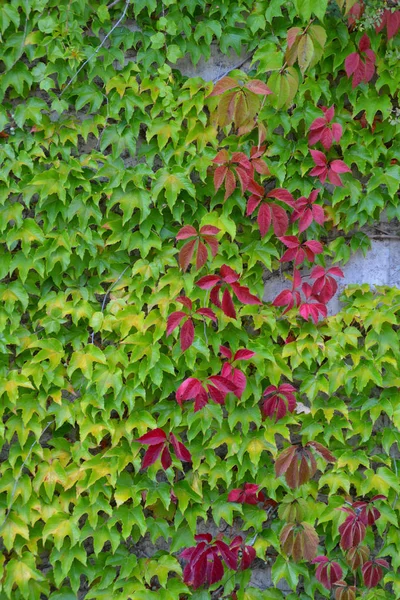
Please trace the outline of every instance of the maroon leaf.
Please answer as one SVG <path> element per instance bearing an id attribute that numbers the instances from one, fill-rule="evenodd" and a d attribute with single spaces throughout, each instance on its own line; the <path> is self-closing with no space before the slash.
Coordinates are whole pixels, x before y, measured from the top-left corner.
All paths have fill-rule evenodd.
<path id="1" fill-rule="evenodd" d="M 185 296 L 180 296 L 175 299 L 190 310 L 192 310 L 192 308 L 193 304 L 191 300 Z"/>
<path id="2" fill-rule="evenodd" d="M 316 576 L 317 580 L 321 582 L 326 589 L 330 590 L 336 582 L 340 580 L 343 574 L 342 568 L 340 566 L 337 562 L 331 561 L 327 558 L 323 556 L 316 557 L 312 562 L 318 564 L 316 572 Z"/>
<path id="3" fill-rule="evenodd" d="M 271 210 L 269 205 L 265 203 L 262 203 L 260 208 L 258 212 L 257 221 L 260 231 L 261 237 L 265 237 L 270 227 L 272 220 Z"/>
<path id="4" fill-rule="evenodd" d="M 167 323 L 167 336 L 169 336 L 176 327 L 178 327 L 183 318 L 184 318 L 188 316 L 185 312 L 181 311 L 177 311 L 172 313 L 168 316 Z"/>
<path id="5" fill-rule="evenodd" d="M 240 302 L 244 304 L 253 305 L 262 305 L 262 301 L 255 296 L 251 294 L 248 287 L 239 285 L 238 283 L 233 283 L 231 286 L 234 293 Z"/>
<path id="6" fill-rule="evenodd" d="M 232 298 L 228 289 L 226 288 L 223 293 L 221 306 L 224 313 L 228 317 L 236 319 L 236 313 L 232 299 Z"/>
<path id="7" fill-rule="evenodd" d="M 170 434 L 170 440 L 176 454 L 177 458 L 183 462 L 191 462 L 191 455 L 190 453 L 184 445 L 178 440 L 174 434 Z"/>
<path id="8" fill-rule="evenodd" d="M 161 463 L 164 470 L 168 469 L 171 466 L 172 462 L 171 456 L 167 446 L 165 446 L 162 452 L 161 459 Z"/>
<path id="9" fill-rule="evenodd" d="M 197 241 L 196 239 L 188 242 L 180 249 L 179 254 L 179 264 L 182 270 L 186 271 L 188 268 L 193 256 L 194 250 Z"/>
<path id="10" fill-rule="evenodd" d="M 220 281 L 220 277 L 216 275 L 207 275 L 198 280 L 195 284 L 202 289 L 209 289 L 215 286 Z"/>
<path id="11" fill-rule="evenodd" d="M 207 262 L 208 254 L 206 246 L 201 242 L 199 240 L 196 258 L 196 269 L 198 270 Z"/>
<path id="12" fill-rule="evenodd" d="M 294 198 L 292 194 L 288 191 L 282 188 L 274 188 L 274 189 L 270 191 L 267 195 L 267 197 L 274 198 L 279 200 L 285 203 L 290 206 L 292 206 L 294 202 Z"/>
<path id="13" fill-rule="evenodd" d="M 178 240 L 186 239 L 190 237 L 197 236 L 197 232 L 195 228 L 189 225 L 186 225 L 180 229 L 176 237 L 177 241 Z"/>
<path id="14" fill-rule="evenodd" d="M 154 464 L 162 452 L 164 448 L 164 443 L 162 443 L 155 445 L 151 445 L 146 452 L 143 458 L 141 468 L 144 469 Z"/>
<path id="15" fill-rule="evenodd" d="M 204 225 L 206 226 L 202 226 L 200 230 L 200 234 L 204 236 L 206 235 L 210 236 L 214 236 L 218 234 L 221 230 L 218 228 L 214 226 L 210 225 Z"/>
<path id="16" fill-rule="evenodd" d="M 198 379 L 190 377 L 183 382 L 179 387 L 176 392 L 176 399 L 180 405 L 183 401 L 193 399 L 199 394 L 202 389 L 202 384 Z"/>
<path id="17" fill-rule="evenodd" d="M 364 564 L 362 568 L 362 572 L 364 583 L 368 589 L 376 586 L 383 577 L 383 572 L 381 567 L 389 568 L 389 565 L 387 561 L 383 559 L 376 559 L 372 561 L 368 561 Z"/>
<path id="18" fill-rule="evenodd" d="M 239 349 L 235 354 L 233 359 L 234 361 L 241 360 L 248 360 L 254 357 L 256 353 L 252 351 L 245 349 Z"/>
<path id="19" fill-rule="evenodd" d="M 199 315 L 205 316 L 211 319 L 215 322 L 217 322 L 217 318 L 215 314 L 211 309 L 207 308 L 200 308 L 200 309 L 195 310 L 196 314 L 201 314 Z"/>
<path id="20" fill-rule="evenodd" d="M 182 352 L 186 351 L 192 344 L 194 339 L 194 326 L 192 320 L 188 319 L 184 324 L 181 329 L 180 336 L 180 343 Z"/>
<path id="21" fill-rule="evenodd" d="M 136 441 L 146 445 L 158 445 L 163 443 L 168 439 L 165 433 L 161 428 L 157 428 L 140 437 Z"/>

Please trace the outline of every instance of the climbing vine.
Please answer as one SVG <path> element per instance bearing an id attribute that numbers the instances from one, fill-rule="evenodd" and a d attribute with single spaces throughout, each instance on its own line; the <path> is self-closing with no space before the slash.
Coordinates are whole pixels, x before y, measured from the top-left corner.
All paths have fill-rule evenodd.
<path id="1" fill-rule="evenodd" d="M 369 250 L 371 232 L 384 215 L 388 226 L 399 219 L 400 159 L 399 155 L 400 7 L 397 1 L 311 0 L 220 0 L 113 0 L 8 0 L 0 12 L 0 216 L 1 431 L 0 528 L 1 550 L 0 600 L 151 600 L 362 599 L 400 598 L 399 473 L 400 428 L 399 373 L 400 290 L 386 287 L 350 286 L 341 291 L 342 311 L 328 317 L 329 302 L 339 293 L 344 266 L 353 252 Z M 287 283 L 271 303 L 263 300 L 270 276 L 277 272 Z M 212 82 L 198 76 L 214 55 L 221 58 Z"/>

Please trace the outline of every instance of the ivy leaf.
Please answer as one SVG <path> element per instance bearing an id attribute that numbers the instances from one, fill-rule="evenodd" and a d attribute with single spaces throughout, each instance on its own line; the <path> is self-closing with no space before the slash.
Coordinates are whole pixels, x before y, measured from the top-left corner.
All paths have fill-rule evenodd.
<path id="1" fill-rule="evenodd" d="M 161 192 L 164 191 L 168 206 L 172 209 L 181 191 L 185 189 L 192 198 L 196 197 L 195 188 L 186 171 L 180 167 L 174 167 L 172 172 L 162 169 L 158 172 L 157 177 L 152 187 L 153 196 L 156 200 Z"/>

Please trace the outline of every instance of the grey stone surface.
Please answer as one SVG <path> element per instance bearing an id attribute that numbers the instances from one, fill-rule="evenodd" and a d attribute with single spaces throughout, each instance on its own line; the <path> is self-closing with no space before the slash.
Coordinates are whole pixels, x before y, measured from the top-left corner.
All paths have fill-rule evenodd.
<path id="1" fill-rule="evenodd" d="M 188 77 L 200 77 L 206 81 L 216 81 L 233 70 L 239 68 L 245 71 L 249 68 L 251 60 L 250 55 L 244 51 L 238 57 L 235 53 L 228 55 L 223 54 L 216 45 L 212 45 L 211 56 L 209 60 L 205 61 L 203 56 L 199 61 L 195 67 L 188 56 L 178 60 L 172 67 L 177 69 L 184 75 Z"/>
<path id="2" fill-rule="evenodd" d="M 341 304 L 339 300 L 339 296 L 345 287 L 351 284 L 368 284 L 372 286 L 387 286 L 400 287 L 400 239 L 371 240 L 371 248 L 365 256 L 359 251 L 352 256 L 347 264 L 341 267 L 345 275 L 344 279 L 338 279 L 339 287 L 338 292 L 334 298 L 328 303 L 328 311 L 330 315 L 334 315 L 341 310 Z M 267 280 L 265 284 L 264 293 L 264 300 L 270 302 L 283 290 L 290 286 L 290 282 L 285 278 L 283 274 L 278 273 Z M 303 281 L 309 281 L 306 272 L 303 272 L 304 277 Z"/>

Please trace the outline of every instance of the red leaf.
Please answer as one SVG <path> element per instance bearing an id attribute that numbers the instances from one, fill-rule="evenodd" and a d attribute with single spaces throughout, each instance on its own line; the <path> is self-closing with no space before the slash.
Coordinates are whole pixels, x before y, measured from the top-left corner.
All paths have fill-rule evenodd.
<path id="1" fill-rule="evenodd" d="M 293 196 L 289 191 L 282 188 L 274 188 L 274 189 L 270 191 L 267 195 L 267 197 L 271 197 L 281 201 L 289 205 L 290 206 L 292 206 L 295 201 Z"/>
<path id="2" fill-rule="evenodd" d="M 328 127 L 327 127 L 322 131 L 320 139 L 321 143 L 326 150 L 329 150 L 332 144 L 333 140 L 333 135 L 332 130 Z"/>
<path id="3" fill-rule="evenodd" d="M 197 242 L 197 239 L 193 239 L 195 240 L 190 241 L 184 245 L 181 249 L 179 253 L 179 264 L 182 270 L 186 271 L 188 268 L 193 256 L 195 246 Z"/>
<path id="4" fill-rule="evenodd" d="M 268 87 L 266 84 L 261 81 L 256 79 L 257 80 L 253 80 L 246 83 L 245 88 L 256 94 L 265 96 L 271 94 L 272 94 L 272 92 Z"/>
<path id="5" fill-rule="evenodd" d="M 275 204 L 271 204 L 272 220 L 274 232 L 277 237 L 282 236 L 286 233 L 289 223 L 288 215 L 283 208 Z"/>
<path id="6" fill-rule="evenodd" d="M 214 173 L 214 185 L 216 192 L 220 188 L 223 183 L 228 172 L 228 168 L 225 165 L 217 167 Z"/>
<path id="7" fill-rule="evenodd" d="M 217 318 L 214 312 L 212 309 L 206 308 L 200 308 L 195 311 L 196 313 L 207 317 L 211 319 L 215 322 L 217 322 Z"/>
<path id="8" fill-rule="evenodd" d="M 325 113 L 325 117 L 327 122 L 330 123 L 334 117 L 334 105 L 333 105 L 329 108 L 328 108 L 324 111 Z"/>
<path id="9" fill-rule="evenodd" d="M 235 389 L 234 393 L 236 397 L 240 399 L 246 387 L 247 382 L 246 377 L 239 369 L 235 368 L 234 370 L 233 368 L 233 374 L 231 379 L 233 384 L 234 384 L 236 389 Z"/>
<path id="10" fill-rule="evenodd" d="M 176 454 L 177 458 L 183 462 L 190 462 L 192 461 L 191 454 L 183 444 L 178 440 L 174 434 L 170 434 L 170 440 Z"/>
<path id="11" fill-rule="evenodd" d="M 169 451 L 167 447 L 165 446 L 162 452 L 161 459 L 161 463 L 164 470 L 168 469 L 171 466 L 172 462 L 171 456 Z"/>
<path id="12" fill-rule="evenodd" d="M 166 331 L 168 337 L 176 327 L 178 327 L 183 318 L 187 317 L 188 316 L 185 312 L 181 311 L 177 311 L 172 313 L 168 316 L 167 323 L 167 329 Z"/>
<path id="13" fill-rule="evenodd" d="M 206 235 L 209 236 L 214 236 L 218 234 L 221 230 L 218 228 L 214 226 L 210 225 L 204 225 L 206 226 L 202 226 L 200 230 L 200 234 L 204 236 Z"/>
<path id="14" fill-rule="evenodd" d="M 351 172 L 351 169 L 341 160 L 333 160 L 330 164 L 330 168 L 336 173 L 340 173 Z"/>
<path id="15" fill-rule="evenodd" d="M 236 388 L 235 384 L 225 377 L 217 375 L 213 376 L 211 376 L 207 379 L 215 386 L 221 391 L 225 393 L 226 394 L 230 392 L 235 392 Z"/>
<path id="16" fill-rule="evenodd" d="M 327 165 L 327 159 L 325 155 L 325 154 L 320 151 L 316 150 L 311 150 L 310 148 L 310 152 L 314 161 L 314 162 L 317 166 L 324 167 Z"/>
<path id="17" fill-rule="evenodd" d="M 236 319 L 236 313 L 232 299 L 232 298 L 228 289 L 226 288 L 223 293 L 222 302 L 221 306 L 224 313 L 228 317 Z"/>
<path id="18" fill-rule="evenodd" d="M 233 570 L 236 570 L 237 566 L 237 560 L 234 554 L 227 544 L 220 540 L 216 540 L 216 545 L 223 559 L 228 567 Z"/>
<path id="19" fill-rule="evenodd" d="M 364 52 L 368 49 L 370 48 L 370 40 L 367 34 L 364 34 L 361 38 L 359 44 L 359 48 L 360 52 Z"/>
<path id="20" fill-rule="evenodd" d="M 192 302 L 188 297 L 184 296 L 180 296 L 176 298 L 176 301 L 180 302 L 181 304 L 185 306 L 190 310 L 192 310 L 193 303 Z"/>
<path id="21" fill-rule="evenodd" d="M 210 97 L 220 95 L 226 92 L 227 91 L 235 88 L 238 87 L 238 82 L 234 79 L 228 76 L 224 77 L 214 85 L 214 87 L 212 91 L 209 95 Z"/>
<path id="22" fill-rule="evenodd" d="M 323 252 L 323 247 L 321 243 L 317 241 L 311 240 L 304 242 L 304 246 L 305 246 L 311 250 L 314 254 L 319 254 Z"/>
<path id="23" fill-rule="evenodd" d="M 183 401 L 193 399 L 199 394 L 202 389 L 202 384 L 198 379 L 190 377 L 183 381 L 183 383 L 179 387 L 176 392 L 176 398 L 179 404 Z"/>
<path id="24" fill-rule="evenodd" d="M 186 225 L 180 229 L 176 237 L 177 241 L 178 240 L 186 239 L 190 237 L 197 236 L 197 232 L 195 228 L 189 225 Z"/>
<path id="25" fill-rule="evenodd" d="M 231 286 L 234 293 L 240 302 L 244 304 L 251 305 L 262 305 L 262 301 L 255 296 L 251 294 L 248 287 L 239 285 L 238 283 L 233 283 Z"/>
<path id="26" fill-rule="evenodd" d="M 232 268 L 225 264 L 221 266 L 220 271 L 221 278 L 227 283 L 230 284 L 235 282 L 239 280 L 239 276 Z"/>
<path id="27" fill-rule="evenodd" d="M 209 289 L 213 287 L 220 281 L 220 277 L 217 275 L 207 275 L 198 280 L 195 284 L 196 285 L 202 289 Z"/>
<path id="28" fill-rule="evenodd" d="M 229 170 L 227 170 L 225 181 L 225 190 L 224 200 L 226 200 L 233 193 L 236 188 L 236 181 L 233 173 Z"/>
<path id="29" fill-rule="evenodd" d="M 252 195 L 251 195 L 248 201 L 246 213 L 247 216 L 250 216 L 261 202 L 262 198 L 254 194 Z"/>
<path id="30" fill-rule="evenodd" d="M 156 428 L 140 437 L 136 441 L 146 445 L 158 445 L 166 441 L 167 437 L 164 431 L 160 428 Z"/>
<path id="31" fill-rule="evenodd" d="M 375 559 L 375 561 L 367 561 L 362 567 L 362 573 L 365 584 L 367 588 L 371 588 L 376 586 L 383 577 L 383 572 L 378 563 L 378 559 Z M 386 563 L 387 567 L 389 566 L 387 562 L 383 561 Z"/>
<path id="32" fill-rule="evenodd" d="M 260 208 L 258 212 L 257 221 L 260 231 L 261 237 L 265 237 L 270 227 L 272 219 L 270 206 L 266 203 L 262 203 Z"/>
<path id="33" fill-rule="evenodd" d="M 218 251 L 218 242 L 215 238 L 215 237 L 207 235 L 203 235 L 203 238 L 210 248 L 212 256 L 214 257 L 217 255 Z"/>
<path id="34" fill-rule="evenodd" d="M 160 443 L 162 444 L 153 445 L 149 447 L 144 456 L 142 462 L 141 469 L 143 469 L 147 468 L 156 462 L 156 461 L 162 452 L 164 447 L 164 443 Z"/>
<path id="35" fill-rule="evenodd" d="M 196 269 L 198 270 L 207 262 L 208 254 L 206 246 L 201 242 L 199 241 L 197 252 L 196 261 Z"/>
<path id="36" fill-rule="evenodd" d="M 234 361 L 241 360 L 248 360 L 255 356 L 256 354 L 255 352 L 245 349 L 239 349 L 235 354 L 233 359 Z"/>
<path id="37" fill-rule="evenodd" d="M 348 79 L 359 67 L 360 61 L 360 57 L 358 53 L 354 52 L 356 53 L 352 53 L 346 57 L 345 62 L 345 68 Z"/>
<path id="38" fill-rule="evenodd" d="M 278 239 L 288 248 L 293 249 L 297 248 L 301 245 L 299 240 L 298 237 L 294 236 L 282 236 Z"/>
<path id="39" fill-rule="evenodd" d="M 182 352 L 184 352 L 192 345 L 194 338 L 194 326 L 192 320 L 188 319 L 184 324 L 181 329 L 180 336 L 180 343 Z"/>
<path id="40" fill-rule="evenodd" d="M 242 194 L 245 194 L 244 193 L 248 187 L 250 179 L 250 175 L 249 174 L 245 169 L 240 166 L 239 165 L 236 169 L 237 176 L 238 176 L 241 187 Z"/>
<path id="41" fill-rule="evenodd" d="M 341 125 L 337 123 L 333 123 L 332 126 L 332 131 L 333 137 L 336 142 L 339 142 L 342 136 L 342 131 L 343 133 L 342 127 Z"/>

